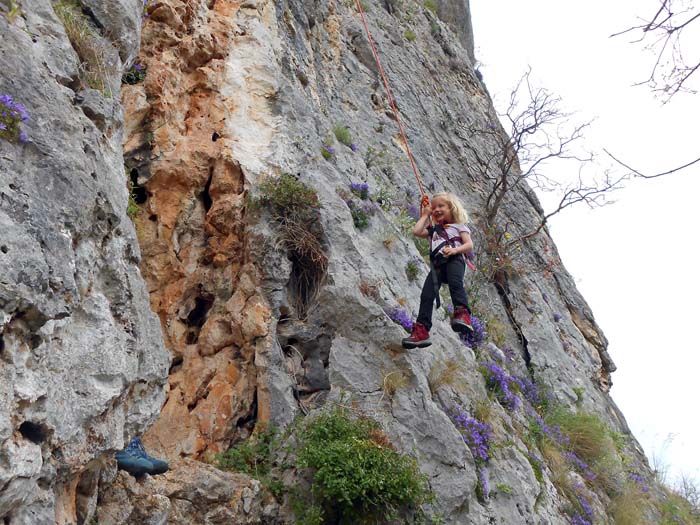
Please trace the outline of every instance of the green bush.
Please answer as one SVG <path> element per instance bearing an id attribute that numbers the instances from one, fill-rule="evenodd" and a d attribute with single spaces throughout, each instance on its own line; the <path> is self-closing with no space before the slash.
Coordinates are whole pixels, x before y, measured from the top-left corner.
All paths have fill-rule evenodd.
<path id="1" fill-rule="evenodd" d="M 416 35 L 413 31 L 409 30 L 406 30 L 404 33 L 404 37 L 410 42 L 414 41 L 416 39 Z"/>
<path id="2" fill-rule="evenodd" d="M 352 136 L 349 128 L 345 126 L 338 125 L 334 127 L 333 132 L 337 140 L 341 143 L 347 146 L 351 146 L 352 142 Z"/>
<path id="3" fill-rule="evenodd" d="M 310 491 L 316 501 L 307 502 L 306 507 L 317 510 L 319 506 L 323 509 L 323 518 L 330 519 L 332 513 L 336 513 L 336 522 L 347 523 L 373 523 L 396 516 L 400 511 L 418 507 L 426 500 L 428 493 L 427 479 L 419 470 L 415 461 L 395 451 L 376 422 L 365 418 L 352 419 L 344 408 L 336 408 L 319 415 L 307 423 L 298 434 L 300 444 L 297 454 L 297 468 L 312 468 L 312 485 Z"/>
<path id="4" fill-rule="evenodd" d="M 437 13 L 438 7 L 437 2 L 434 0 L 424 0 L 423 4 L 425 8 L 429 10 L 433 13 Z"/>
<path id="5" fill-rule="evenodd" d="M 279 177 L 266 179 L 259 185 L 260 195 L 258 202 L 269 209 L 274 220 L 291 220 L 308 225 L 315 223 L 319 218 L 320 203 L 316 191 L 297 179 L 294 175 L 283 173 Z"/>
<path id="6" fill-rule="evenodd" d="M 256 431 L 249 439 L 236 445 L 215 457 L 215 465 L 220 469 L 244 473 L 262 482 L 265 487 L 278 497 L 283 490 L 283 484 L 273 476 L 271 472 L 273 464 L 272 451 L 279 447 L 278 431 L 273 427 L 267 427 L 263 426 L 261 430 Z"/>

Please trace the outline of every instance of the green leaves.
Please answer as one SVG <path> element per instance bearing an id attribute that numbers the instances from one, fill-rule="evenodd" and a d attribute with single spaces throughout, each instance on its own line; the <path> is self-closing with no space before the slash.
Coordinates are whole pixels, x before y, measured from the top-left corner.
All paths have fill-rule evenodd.
<path id="1" fill-rule="evenodd" d="M 428 490 L 426 478 L 420 472 L 414 460 L 395 451 L 381 431 L 377 423 L 368 419 L 351 419 L 346 410 L 338 408 L 320 415 L 307 424 L 300 434 L 301 445 L 298 451 L 298 467 L 313 469 L 312 493 L 318 496 L 322 508 L 333 508 L 341 519 L 357 523 L 364 523 L 388 517 L 401 507 L 418 506 L 426 500 Z"/>

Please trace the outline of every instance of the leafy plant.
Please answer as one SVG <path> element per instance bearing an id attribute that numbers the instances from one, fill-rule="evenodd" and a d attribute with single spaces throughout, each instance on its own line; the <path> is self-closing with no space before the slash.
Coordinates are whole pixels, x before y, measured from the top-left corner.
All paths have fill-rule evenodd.
<path id="1" fill-rule="evenodd" d="M 406 30 L 404 33 L 404 38 L 410 42 L 414 41 L 416 39 L 416 35 L 413 31 L 409 30 Z"/>
<path id="2" fill-rule="evenodd" d="M 134 85 L 139 83 L 143 81 L 146 77 L 146 67 L 141 65 L 135 62 L 122 76 L 122 84 Z"/>
<path id="3" fill-rule="evenodd" d="M 314 509 L 317 524 L 323 519 L 353 523 L 372 523 L 392 517 L 402 510 L 419 507 L 429 495 L 426 476 L 421 474 L 415 460 L 396 452 L 375 421 L 363 418 L 352 418 L 346 409 L 338 407 L 319 415 L 304 425 L 299 434 L 300 445 L 297 454 L 297 468 L 311 469 L 311 490 L 312 500 L 304 506 Z M 309 520 L 305 511 L 300 518 Z M 317 513 L 320 507 L 322 514 Z"/>
<path id="4" fill-rule="evenodd" d="M 332 145 L 324 143 L 321 148 L 321 155 L 322 155 L 324 159 L 329 161 L 333 159 L 335 154 L 335 149 Z"/>
<path id="5" fill-rule="evenodd" d="M 228 450 L 216 456 L 214 461 L 216 466 L 221 469 L 244 473 L 258 480 L 275 495 L 279 496 L 283 489 L 282 483 L 272 475 L 273 457 L 273 451 L 280 446 L 278 430 L 271 426 L 259 425 L 254 434 L 246 441 L 236 444 Z"/>
<path id="6" fill-rule="evenodd" d="M 436 15 L 438 8 L 437 2 L 434 0 L 424 0 L 423 3 L 424 7 Z"/>
<path id="7" fill-rule="evenodd" d="M 133 183 L 129 180 L 128 188 L 129 194 L 126 212 L 129 217 L 134 220 L 139 211 L 139 207 L 136 201 L 136 198 L 133 191 Z"/>
<path id="8" fill-rule="evenodd" d="M 419 275 L 420 271 L 420 267 L 424 261 L 421 259 L 416 257 L 412 257 L 407 263 L 405 268 L 405 272 L 407 277 L 411 282 L 416 281 Z"/>
<path id="9" fill-rule="evenodd" d="M 352 134 L 347 126 L 338 125 L 334 127 L 333 132 L 336 138 L 340 143 L 352 148 L 353 144 L 352 139 Z M 356 152 L 356 147 L 352 149 Z"/>

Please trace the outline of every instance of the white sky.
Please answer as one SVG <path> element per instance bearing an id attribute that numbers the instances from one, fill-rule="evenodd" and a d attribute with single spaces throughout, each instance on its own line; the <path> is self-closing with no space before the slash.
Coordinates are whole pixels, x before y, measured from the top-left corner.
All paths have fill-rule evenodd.
<path id="1" fill-rule="evenodd" d="M 615 196 L 616 204 L 592 211 L 582 207 L 555 217 L 549 225 L 563 259 L 610 342 L 609 351 L 618 366 L 611 393 L 649 457 L 658 456 L 669 469 L 669 482 L 681 473 L 700 481 L 700 335 L 699 229 L 700 223 L 700 165 L 657 180 L 636 180 Z M 700 95 L 678 95 L 665 106 L 643 86 L 631 86 L 647 77 L 655 57 L 625 37 L 609 38 L 611 34 L 635 24 L 637 17 L 650 18 L 658 7 L 658 0 L 535 0 L 471 0 L 477 55 L 485 81 L 500 110 L 512 87 L 530 65 L 537 83 L 562 97 L 564 110 L 577 111 L 581 121 L 596 119 L 586 136 L 589 149 L 606 148 L 643 173 L 657 173 L 700 157 L 697 128 L 700 115 Z M 700 50 L 699 37 L 689 49 Z M 700 20 L 692 30 L 700 37 Z"/>

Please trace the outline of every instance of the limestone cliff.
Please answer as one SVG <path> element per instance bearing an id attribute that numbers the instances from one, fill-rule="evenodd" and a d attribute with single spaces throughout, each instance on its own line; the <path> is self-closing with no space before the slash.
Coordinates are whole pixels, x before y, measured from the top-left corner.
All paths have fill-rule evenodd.
<path id="1" fill-rule="evenodd" d="M 4 11 L 0 17 L 0 92 L 25 105 L 30 120 L 23 124 L 29 142 L 16 144 L 0 138 L 0 388 L 0 515 L 6 524 L 73 523 L 94 514 L 100 473 L 130 436 L 145 430 L 152 422 L 163 401 L 168 360 L 158 322 L 149 307 L 147 291 L 139 270 L 140 252 L 133 226 L 126 214 L 128 193 L 122 154 L 122 110 L 118 98 L 122 64 L 133 59 L 138 49 L 140 21 L 138 2 L 114 2 L 85 9 L 88 15 L 81 14 L 95 30 L 92 45 L 104 51 L 105 71 L 99 90 L 87 86 L 79 57 L 49 0 L 22 1 L 21 14 L 11 25 Z M 110 40 L 102 37 L 97 24 L 110 33 Z"/>
<path id="2" fill-rule="evenodd" d="M 84 88 L 74 50 L 48 1 L 30 0 L 12 25 L 1 16 L 0 93 L 11 92 L 32 111 L 28 145 L 0 142 L 3 235 L 1 297 L 3 328 L 0 433 L 0 515 L 11 523 L 84 523 L 291 523 L 291 514 L 255 481 L 199 462 L 248 437 L 261 421 L 284 427 L 296 417 L 350 395 L 354 408 L 380 422 L 396 448 L 415 456 L 437 500 L 428 510 L 448 523 L 571 523 L 566 496 L 525 437 L 531 415 L 492 399 L 478 367 L 489 355 L 515 375 L 544 384 L 557 404 L 594 413 L 623 437 L 625 455 L 638 473 L 649 474 L 640 451 L 608 393 L 613 366 L 605 340 L 546 231 L 524 243 L 506 282 L 493 279 L 482 270 L 469 274 L 470 301 L 495 333 L 477 353 L 459 340 L 437 311 L 430 349 L 403 352 L 398 343 L 406 332 L 384 312 L 397 306 L 415 314 L 426 268 L 421 264 L 417 281 L 406 276 L 406 262 L 419 253 L 402 226 L 407 204 L 417 204 L 417 189 L 354 2 L 341 0 L 167 0 L 146 2 L 138 63 L 146 69 L 142 80 L 118 89 L 115 74 L 101 90 Z M 428 6 L 410 1 L 375 0 L 363 2 L 423 179 L 429 188 L 457 193 L 473 216 L 477 250 L 486 254 L 487 236 L 478 223 L 489 187 L 465 169 L 486 139 L 468 130 L 498 123 L 487 90 L 475 73 L 469 7 L 465 0 L 441 0 Z M 288 253 L 271 216 L 253 205 L 262 181 L 289 172 L 317 192 L 321 205 L 321 242 L 329 263 L 310 277 Z M 132 63 L 141 26 L 141 7 L 133 2 L 100 3 L 83 1 L 81 12 L 109 46 L 116 73 Z M 98 470 L 124 439 L 158 416 L 144 438 L 151 450 L 172 460 L 173 471 L 138 484 L 123 473 L 103 475 L 96 506 Z M 488 402 L 496 441 L 486 473 L 478 472 L 469 449 L 443 408 L 458 405 L 471 414 Z M 536 197 L 526 187 L 517 187 L 502 206 L 513 235 L 530 230 L 542 215 Z M 364 230 L 355 226 L 347 201 L 350 183 L 366 182 L 375 198 Z M 435 372 L 459 362 L 459 386 L 435 383 Z M 474 490 L 485 475 L 492 486 L 510 487 L 488 500 Z M 589 499 L 604 524 L 610 502 L 593 493 Z M 134 185 L 134 228 L 126 216 L 127 179 Z M 405 380 L 387 395 L 386 378 L 395 372 Z M 338 142 L 333 130 L 347 128 L 353 141 Z M 163 338 L 145 302 L 147 289 Z M 162 381 L 167 378 L 166 399 L 161 411 Z M 172 362 L 168 374 L 163 340 Z"/>

